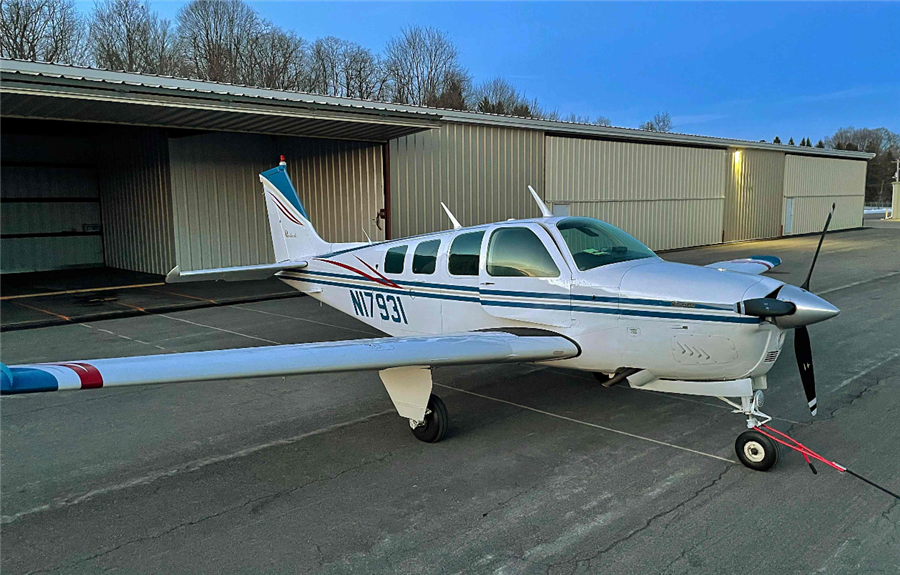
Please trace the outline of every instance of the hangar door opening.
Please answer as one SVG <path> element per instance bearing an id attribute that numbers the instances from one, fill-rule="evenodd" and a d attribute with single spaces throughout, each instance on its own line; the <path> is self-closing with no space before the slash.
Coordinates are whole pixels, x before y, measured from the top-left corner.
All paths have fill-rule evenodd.
<path id="1" fill-rule="evenodd" d="M 224 133 L 201 134 L 171 130 L 168 141 L 175 231 L 176 260 L 183 271 L 275 262 L 259 173 L 276 166 L 280 155 L 285 155 L 288 172 L 317 232 L 327 242 L 349 242 L 366 241 L 366 233 L 374 242 L 385 239 L 385 224 L 378 214 L 385 207 L 384 190 L 383 144 L 293 137 Z"/>
<path id="2" fill-rule="evenodd" d="M 2 139 L 2 165 L 0 169 L 0 196 L 2 200 L 2 229 L 0 259 L 3 273 L 30 272 L 101 266 L 104 262 L 99 185 L 93 140 L 77 133 L 68 133 L 57 126 L 49 134 L 42 125 L 12 120 L 4 120 Z"/>

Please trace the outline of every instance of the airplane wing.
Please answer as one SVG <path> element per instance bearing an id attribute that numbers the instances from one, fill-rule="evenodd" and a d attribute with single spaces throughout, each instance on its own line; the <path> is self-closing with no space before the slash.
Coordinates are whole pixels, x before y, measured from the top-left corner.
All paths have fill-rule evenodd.
<path id="1" fill-rule="evenodd" d="M 776 256 L 756 255 L 743 258 L 717 262 L 704 266 L 724 270 L 757 275 L 768 271 L 781 264 L 782 260 Z"/>
<path id="2" fill-rule="evenodd" d="M 280 271 L 305 268 L 309 263 L 305 261 L 287 261 L 273 264 L 264 264 L 222 268 L 217 268 L 188 271 L 182 271 L 179 266 L 174 267 L 167 275 L 165 279 L 166 283 L 183 283 L 199 281 L 221 280 L 228 281 L 240 281 L 265 279 Z"/>
<path id="3" fill-rule="evenodd" d="M 2 395 L 135 385 L 201 381 L 336 372 L 374 370 L 416 366 L 436 366 L 510 362 L 530 362 L 574 357 L 580 353 L 579 346 L 565 337 L 543 330 L 511 329 L 507 331 L 479 331 L 453 335 L 383 338 L 195 352 L 12 366 L 3 365 L 0 389 Z"/>

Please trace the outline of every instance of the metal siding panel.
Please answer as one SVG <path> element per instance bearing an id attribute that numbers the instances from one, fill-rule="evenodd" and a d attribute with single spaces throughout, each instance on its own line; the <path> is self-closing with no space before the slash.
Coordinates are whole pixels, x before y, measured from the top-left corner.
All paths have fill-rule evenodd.
<path id="1" fill-rule="evenodd" d="M 383 207 L 384 189 L 381 146 L 376 144 L 284 137 L 275 137 L 238 134 L 206 134 L 170 140 L 173 197 L 176 208 L 176 233 L 179 264 L 183 270 L 245 265 L 274 262 L 274 252 L 258 174 L 276 165 L 279 154 L 286 157 L 288 172 L 317 232 L 328 242 L 365 241 L 364 228 L 374 242 L 384 239 L 384 232 L 376 227 L 374 220 L 377 211 Z"/>
<path id="2" fill-rule="evenodd" d="M 98 169 L 106 266 L 165 275 L 175 264 L 175 252 L 171 195 L 165 134 L 161 130 L 140 128 L 112 128 L 100 134 L 98 149 Z"/>
<path id="3" fill-rule="evenodd" d="M 725 241 L 733 241 L 776 237 L 781 235 L 782 206 L 785 155 L 777 152 L 741 149 L 729 149 L 726 159 L 727 176 L 725 190 L 726 195 L 724 223 Z"/>
<path id="4" fill-rule="evenodd" d="M 786 159 L 784 178 L 784 198 L 793 198 L 792 235 L 820 231 L 833 202 L 836 204 L 835 215 L 830 227 L 832 230 L 852 228 L 861 226 L 864 201 L 867 163 L 862 161 L 825 158 L 816 158 L 788 155 Z"/>
<path id="5" fill-rule="evenodd" d="M 546 189 L 548 203 L 570 203 L 570 214 L 598 218 L 624 229 L 654 249 L 660 250 L 717 243 L 721 240 L 725 180 L 724 151 L 683 147 L 581 139 L 547 136 L 546 141 L 547 150 Z"/>
<path id="6" fill-rule="evenodd" d="M 4 273 L 44 271 L 71 268 L 102 266 L 103 258 L 102 236 L 95 236 L 75 236 L 4 239 L 0 244 L 0 259 L 2 259 Z"/>
<path id="7" fill-rule="evenodd" d="M 439 205 L 442 200 L 464 225 L 473 225 L 511 218 L 534 217 L 536 209 L 528 194 L 527 186 L 532 185 L 542 195 L 543 169 L 543 132 L 526 130 L 446 123 L 441 128 L 401 138 L 390 143 L 392 226 L 393 237 L 402 237 L 450 228 L 450 222 Z"/>

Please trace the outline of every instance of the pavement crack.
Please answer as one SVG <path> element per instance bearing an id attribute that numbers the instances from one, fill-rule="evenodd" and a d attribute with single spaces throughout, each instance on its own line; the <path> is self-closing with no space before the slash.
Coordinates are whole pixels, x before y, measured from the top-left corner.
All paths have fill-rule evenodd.
<path id="1" fill-rule="evenodd" d="M 582 559 L 574 559 L 557 563 L 549 564 L 548 567 L 557 567 L 568 564 L 575 564 L 576 568 L 586 564 L 589 567 L 592 562 L 651 527 L 657 520 L 676 512 L 699 497 L 705 492 L 717 485 L 731 469 L 738 467 L 730 464 L 715 478 L 710 482 L 695 491 L 676 505 L 670 508 L 660 512 L 646 519 L 643 525 L 612 542 L 604 548 L 590 556 Z"/>

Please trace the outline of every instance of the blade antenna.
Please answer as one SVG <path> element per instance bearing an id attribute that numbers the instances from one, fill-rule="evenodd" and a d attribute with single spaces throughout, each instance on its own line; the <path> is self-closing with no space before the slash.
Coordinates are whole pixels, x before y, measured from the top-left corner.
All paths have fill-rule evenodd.
<path id="1" fill-rule="evenodd" d="M 530 184 L 527 187 L 535 201 L 537 203 L 543 217 L 552 217 L 552 214 L 545 204 Z"/>
<path id="2" fill-rule="evenodd" d="M 808 291 L 811 278 L 823 241 L 835 211 L 836 203 L 833 203 L 832 208 L 827 218 L 821 235 L 819 240 L 818 245 L 807 276 L 805 281 L 801 286 L 801 288 Z"/>
<path id="3" fill-rule="evenodd" d="M 372 242 L 367 232 L 364 227 L 362 228 L 361 228 L 365 236 L 368 243 L 371 244 L 372 244 Z"/>
<path id="4" fill-rule="evenodd" d="M 446 214 L 449 218 L 453 226 L 453 229 L 458 229 L 462 228 L 462 226 L 449 209 L 443 202 L 440 202 L 441 207 L 442 207 Z"/>

